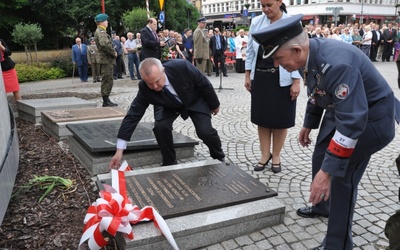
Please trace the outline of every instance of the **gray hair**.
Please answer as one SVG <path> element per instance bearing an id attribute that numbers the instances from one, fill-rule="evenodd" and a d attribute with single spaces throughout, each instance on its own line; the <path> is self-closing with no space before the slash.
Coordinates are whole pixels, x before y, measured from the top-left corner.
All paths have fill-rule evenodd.
<path id="1" fill-rule="evenodd" d="M 156 66 L 160 71 L 161 72 L 163 71 L 163 67 L 161 62 L 159 59 L 153 58 L 147 58 L 141 62 L 139 66 L 139 71 L 141 75 L 145 75 L 148 76 L 152 74 L 153 72 L 153 66 Z"/>
<path id="2" fill-rule="evenodd" d="M 308 40 L 309 42 L 308 34 L 304 32 L 301 32 L 299 35 L 293 38 L 287 42 L 280 46 L 280 49 L 287 50 L 285 49 L 289 49 L 294 45 L 298 45 L 302 47 L 307 46 L 308 46 Z"/>

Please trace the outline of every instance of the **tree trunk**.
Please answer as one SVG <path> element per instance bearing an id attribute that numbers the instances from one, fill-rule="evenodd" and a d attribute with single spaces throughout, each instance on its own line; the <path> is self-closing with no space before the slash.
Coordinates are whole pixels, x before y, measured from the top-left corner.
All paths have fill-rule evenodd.
<path id="1" fill-rule="evenodd" d="M 28 55 L 28 48 L 26 44 L 24 44 L 24 51 L 25 49 L 27 63 L 30 64 L 29 58 Z"/>
<path id="2" fill-rule="evenodd" d="M 36 58 L 37 66 L 39 66 L 39 63 L 37 49 L 37 43 L 34 43 L 35 52 Z"/>

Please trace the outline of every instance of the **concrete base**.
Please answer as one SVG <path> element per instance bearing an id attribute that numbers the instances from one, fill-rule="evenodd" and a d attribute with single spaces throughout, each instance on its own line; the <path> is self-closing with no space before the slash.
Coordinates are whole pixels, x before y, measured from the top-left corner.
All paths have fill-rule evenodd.
<path id="1" fill-rule="evenodd" d="M 18 117 L 25 120 L 36 124 L 41 122 L 41 112 L 43 111 L 59 109 L 71 109 L 75 108 L 96 107 L 97 103 L 94 101 L 88 101 L 80 98 L 72 97 L 66 97 L 64 98 L 53 98 L 37 99 L 33 99 L 21 100 L 17 102 L 18 112 Z"/>
<path id="2" fill-rule="evenodd" d="M 80 162 L 83 166 L 85 166 L 91 175 L 96 175 L 109 172 L 109 168 L 108 165 L 111 159 L 115 152 L 105 153 L 92 153 L 87 150 L 74 136 L 69 136 L 69 145 L 70 151 Z M 124 159 L 134 168 L 158 163 L 162 164 L 162 157 L 159 149 L 155 150 L 131 151 L 124 151 Z M 175 148 L 177 160 L 187 158 L 194 157 L 194 145 L 190 145 L 192 146 L 180 147 Z"/>
<path id="3" fill-rule="evenodd" d="M 167 219 L 166 222 L 174 237 L 177 244 L 180 249 L 196 249 L 225 241 L 240 236 L 244 235 L 266 228 L 283 223 L 285 211 L 285 206 L 279 202 L 276 198 L 269 198 L 227 207 L 204 212 Z M 133 225 L 134 241 L 126 241 L 126 249 L 136 250 L 171 249 L 168 242 L 158 229 L 154 227 L 153 221 L 152 222 Z M 216 161 L 200 162 L 148 169 L 142 169 L 126 172 L 126 175 L 136 175 L 146 173 L 167 171 L 174 169 L 188 168 L 207 165 Z M 109 179 L 110 174 L 98 175 L 98 180 Z"/>

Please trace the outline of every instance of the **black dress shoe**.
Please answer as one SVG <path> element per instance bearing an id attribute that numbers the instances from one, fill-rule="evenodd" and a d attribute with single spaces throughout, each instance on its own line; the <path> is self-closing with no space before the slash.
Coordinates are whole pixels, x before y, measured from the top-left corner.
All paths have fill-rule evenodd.
<path id="1" fill-rule="evenodd" d="M 270 158 L 264 163 L 259 162 L 252 167 L 254 167 L 254 171 L 262 171 L 264 170 L 266 166 L 272 158 L 272 153 L 270 153 Z"/>
<path id="2" fill-rule="evenodd" d="M 277 164 L 272 164 L 272 165 L 271 169 L 273 173 L 277 173 L 281 172 L 282 168 L 281 170 L 281 163 Z"/>
<path id="3" fill-rule="evenodd" d="M 216 74 L 216 77 L 219 77 L 219 74 Z"/>
<path id="4" fill-rule="evenodd" d="M 308 218 L 323 217 L 328 218 L 328 215 L 321 214 L 317 213 L 312 210 L 312 207 L 302 207 L 304 208 L 299 208 L 297 211 L 297 215 L 302 216 L 300 217 Z"/>
<path id="5" fill-rule="evenodd" d="M 228 75 L 226 74 L 223 75 L 224 77 L 228 77 Z"/>
<path id="6" fill-rule="evenodd" d="M 328 249 L 321 245 L 319 246 L 312 249 L 314 250 L 328 250 Z"/>

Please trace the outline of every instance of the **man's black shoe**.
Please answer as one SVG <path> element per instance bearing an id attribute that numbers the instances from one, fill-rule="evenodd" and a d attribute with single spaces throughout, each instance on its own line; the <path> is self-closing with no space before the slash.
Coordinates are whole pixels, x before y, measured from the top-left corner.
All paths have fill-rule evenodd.
<path id="1" fill-rule="evenodd" d="M 297 211 L 297 215 L 302 216 L 300 217 L 308 218 L 323 217 L 328 218 L 328 215 L 321 214 L 317 213 L 312 210 L 312 207 L 302 207 L 304 208 L 299 208 Z"/>
<path id="2" fill-rule="evenodd" d="M 224 77 L 228 77 L 228 75 L 226 74 L 223 75 Z"/>

